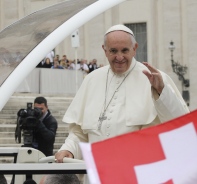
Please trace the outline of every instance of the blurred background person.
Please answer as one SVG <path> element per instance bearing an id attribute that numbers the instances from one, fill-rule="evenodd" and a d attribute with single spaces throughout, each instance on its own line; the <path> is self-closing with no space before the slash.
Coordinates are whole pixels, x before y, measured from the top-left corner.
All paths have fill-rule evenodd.
<path id="1" fill-rule="evenodd" d="M 54 65 L 50 68 L 55 69 L 65 69 L 61 66 L 60 66 L 59 62 L 55 61 L 57 62 L 54 62 Z"/>
<path id="2" fill-rule="evenodd" d="M 63 55 L 61 60 L 58 62 L 65 61 L 63 62 L 68 63 L 70 61 L 68 60 L 66 55 Z"/>
<path id="3" fill-rule="evenodd" d="M 44 60 L 45 61 L 48 57 L 52 66 L 53 65 L 54 55 L 55 57 L 54 52 L 53 50 L 49 52 L 46 56 Z"/>
<path id="4" fill-rule="evenodd" d="M 67 63 L 67 69 L 72 70 L 76 69 L 75 68 L 75 66 L 74 61 L 70 60 L 69 59 L 69 63 Z"/>
<path id="5" fill-rule="evenodd" d="M 53 62 L 52 64 L 49 58 L 46 58 L 44 64 L 43 63 L 42 68 L 51 68 L 53 64 Z"/>
<path id="6" fill-rule="evenodd" d="M 61 60 L 59 65 L 63 67 L 65 70 L 67 68 L 67 64 L 68 64 L 65 60 Z"/>
<path id="7" fill-rule="evenodd" d="M 0 184 L 7 184 L 7 181 L 5 177 L 3 177 L 5 176 L 1 174 L 0 177 Z"/>
<path id="8" fill-rule="evenodd" d="M 80 63 L 80 69 L 78 70 L 81 70 L 85 73 L 83 74 L 87 74 L 89 71 L 89 69 L 86 63 L 87 63 L 87 60 L 83 59 L 82 59 Z"/>
<path id="9" fill-rule="evenodd" d="M 50 174 L 52 175 L 47 175 L 43 177 L 39 184 L 80 184 L 80 182 L 76 175 L 74 174 Z"/>
<path id="10" fill-rule="evenodd" d="M 95 59 L 93 59 L 88 66 L 89 70 L 89 74 L 90 73 L 98 68 L 97 64 L 97 60 Z"/>

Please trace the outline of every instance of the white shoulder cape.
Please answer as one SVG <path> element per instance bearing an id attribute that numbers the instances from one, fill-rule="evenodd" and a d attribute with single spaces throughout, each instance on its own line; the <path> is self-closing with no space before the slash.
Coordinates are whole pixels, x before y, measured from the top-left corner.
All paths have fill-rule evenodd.
<path id="1" fill-rule="evenodd" d="M 109 65 L 98 69 L 86 76 L 81 86 L 63 118 L 63 122 L 68 123 L 75 123 L 79 125 L 84 129 L 97 129 L 99 116 L 102 110 L 103 105 L 105 96 L 105 88 L 107 77 L 107 73 L 110 66 Z M 124 81 L 126 85 L 126 120 L 125 124 L 128 126 L 139 125 L 144 125 L 149 124 L 156 118 L 157 114 L 153 101 L 150 82 L 149 81 L 142 71 L 145 70 L 149 70 L 144 65 L 136 61 L 133 57 L 131 68 L 135 65 L 134 69 L 132 71 L 128 76 L 126 80 Z M 161 72 L 165 85 L 170 85 L 178 95 L 181 95 L 171 79 L 165 73 Z"/>

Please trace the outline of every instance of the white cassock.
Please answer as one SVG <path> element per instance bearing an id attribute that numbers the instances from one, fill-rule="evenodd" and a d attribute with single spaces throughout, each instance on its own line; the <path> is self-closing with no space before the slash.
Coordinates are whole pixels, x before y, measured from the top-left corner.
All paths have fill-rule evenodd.
<path id="1" fill-rule="evenodd" d="M 173 82 L 169 76 L 162 72 L 161 72 L 165 86 L 162 92 L 159 96 L 155 90 L 151 88 L 149 80 L 142 72 L 144 70 L 148 70 L 146 66 L 137 61 L 133 58 L 132 63 L 129 70 L 123 74 L 119 75 L 113 73 L 109 65 L 98 69 L 86 76 L 80 88 L 64 116 L 63 121 L 64 122 L 69 124 L 69 135 L 62 146 L 60 150 L 68 150 L 73 153 L 75 159 L 82 159 L 81 151 L 78 145 L 79 141 L 86 142 L 95 142 L 126 133 L 142 129 L 142 128 L 158 124 L 159 123 L 164 122 L 182 115 L 188 113 L 189 111 L 181 95 Z M 106 118 L 101 125 L 101 130 L 98 129 L 99 123 L 99 118 L 107 105 L 106 115 L 105 113 Z M 121 83 L 128 72 L 129 74 L 121 85 Z M 106 106 L 104 107 L 105 97 L 106 99 Z M 115 91 L 120 84 L 120 86 L 116 93 Z M 106 88 L 106 80 L 107 82 L 107 91 Z"/>

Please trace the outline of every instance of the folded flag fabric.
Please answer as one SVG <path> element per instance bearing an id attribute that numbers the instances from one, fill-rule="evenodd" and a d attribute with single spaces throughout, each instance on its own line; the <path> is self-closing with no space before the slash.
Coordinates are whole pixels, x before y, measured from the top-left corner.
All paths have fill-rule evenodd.
<path id="1" fill-rule="evenodd" d="M 86 143 L 80 143 L 88 174 L 89 179 L 91 184 L 166 184 L 197 184 L 197 110 L 175 119 L 159 125 L 134 132 L 122 135 L 92 144 Z"/>

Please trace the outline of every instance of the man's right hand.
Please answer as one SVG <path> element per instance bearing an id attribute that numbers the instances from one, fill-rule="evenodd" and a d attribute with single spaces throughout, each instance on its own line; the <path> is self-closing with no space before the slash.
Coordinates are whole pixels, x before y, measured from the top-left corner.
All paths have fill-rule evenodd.
<path id="1" fill-rule="evenodd" d="M 55 159 L 57 163 L 63 163 L 63 158 L 66 157 L 70 158 L 74 158 L 73 154 L 70 152 L 66 150 L 62 150 L 58 152 L 55 154 Z"/>

